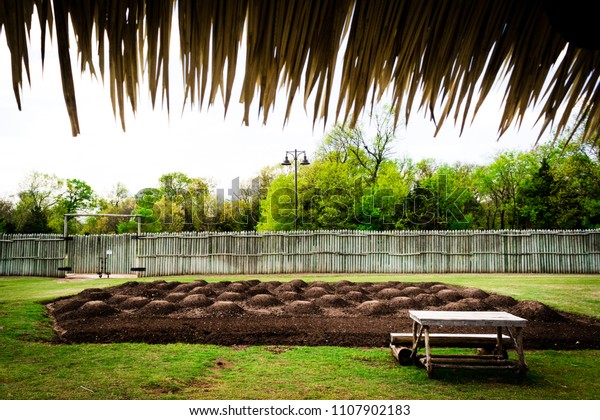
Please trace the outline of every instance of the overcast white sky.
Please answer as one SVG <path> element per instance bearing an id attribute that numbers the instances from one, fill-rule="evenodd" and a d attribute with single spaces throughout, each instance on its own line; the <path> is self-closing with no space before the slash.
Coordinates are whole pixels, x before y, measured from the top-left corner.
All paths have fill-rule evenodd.
<path id="1" fill-rule="evenodd" d="M 188 109 L 182 113 L 181 76 L 178 49 L 172 49 L 171 94 L 171 114 L 160 108 L 151 110 L 147 92 L 142 86 L 138 114 L 127 113 L 127 132 L 122 132 L 119 121 L 114 118 L 109 94 L 100 80 L 95 80 L 87 73 L 80 77 L 78 71 L 79 65 L 73 54 L 76 89 L 81 135 L 73 138 L 63 98 L 55 44 L 48 43 L 45 67 L 42 72 L 38 26 L 34 18 L 30 49 L 31 87 L 25 79 L 22 94 L 23 111 L 18 111 L 12 88 L 9 51 L 3 33 L 0 38 L 0 197 L 7 197 L 17 192 L 19 183 L 32 171 L 57 175 L 62 178 L 76 178 L 87 182 L 100 195 L 107 194 L 118 181 L 124 183 L 131 193 L 156 185 L 161 174 L 177 171 L 192 176 L 212 179 L 217 188 L 230 188 L 230 180 L 236 177 L 247 180 L 255 176 L 262 167 L 281 163 L 286 150 L 306 150 L 311 156 L 331 124 L 324 129 L 322 123 L 312 126 L 312 107 L 307 115 L 298 99 L 288 124 L 283 128 L 284 96 L 279 97 L 280 107 L 271 112 L 268 123 L 265 127 L 254 103 L 254 119 L 248 127 L 242 125 L 243 105 L 236 101 L 239 89 L 233 95 L 226 119 L 221 103 L 210 109 Z M 407 127 L 400 128 L 395 146 L 396 157 L 408 156 L 416 160 L 431 158 L 447 163 L 461 162 L 486 163 L 497 151 L 529 149 L 539 134 L 534 124 L 537 113 L 532 110 L 519 130 L 513 129 L 497 142 L 497 129 L 499 125 L 501 97 L 499 93 L 486 101 L 473 125 L 467 127 L 460 138 L 458 130 L 448 123 L 437 137 L 433 137 L 435 127 L 424 114 L 413 114 Z M 240 73 L 236 78 L 237 85 L 241 85 L 242 77 Z"/>

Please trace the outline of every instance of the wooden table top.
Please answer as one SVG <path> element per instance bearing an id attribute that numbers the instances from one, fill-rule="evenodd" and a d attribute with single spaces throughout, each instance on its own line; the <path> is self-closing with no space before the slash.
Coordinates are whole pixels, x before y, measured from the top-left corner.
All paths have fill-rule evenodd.
<path id="1" fill-rule="evenodd" d="M 420 324 L 429 326 L 434 325 L 461 326 L 485 326 L 508 327 L 525 327 L 527 320 L 503 311 L 431 311 L 409 310 L 409 317 Z"/>

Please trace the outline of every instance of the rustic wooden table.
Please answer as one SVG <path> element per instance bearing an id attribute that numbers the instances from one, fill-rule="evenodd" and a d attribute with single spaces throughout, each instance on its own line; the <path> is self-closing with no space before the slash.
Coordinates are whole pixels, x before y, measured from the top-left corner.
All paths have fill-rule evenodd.
<path id="1" fill-rule="evenodd" d="M 421 361 L 427 369 L 430 378 L 434 368 L 497 369 L 512 369 L 521 374 L 527 370 L 523 347 L 523 329 L 528 321 L 506 312 L 498 311 L 426 311 L 410 310 L 409 315 L 413 322 L 412 332 L 413 336 L 411 357 L 416 359 L 422 335 L 425 347 L 425 357 Z M 478 327 L 489 327 L 496 328 L 496 348 L 493 355 L 431 355 L 430 328 L 439 326 Z M 509 360 L 503 348 L 503 331 L 505 327 L 513 341 L 515 350 L 518 356 L 518 361 Z"/>

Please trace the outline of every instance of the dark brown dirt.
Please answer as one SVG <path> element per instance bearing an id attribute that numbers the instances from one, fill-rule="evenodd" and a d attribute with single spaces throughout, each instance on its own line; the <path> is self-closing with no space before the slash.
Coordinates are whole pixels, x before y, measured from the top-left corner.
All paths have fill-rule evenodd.
<path id="1" fill-rule="evenodd" d="M 436 283 L 355 283 L 343 281 L 337 283 L 292 281 L 286 283 L 250 281 L 207 283 L 204 279 L 189 283 L 157 281 L 149 283 L 129 282 L 107 289 L 86 289 L 77 295 L 54 300 L 47 305 L 60 341 L 71 343 L 92 342 L 96 343 L 127 342 L 168 343 L 179 342 L 230 345 L 327 345 L 361 347 L 388 347 L 390 332 L 410 332 L 411 323 L 407 313 L 409 309 L 448 310 L 503 310 L 529 320 L 525 333 L 525 347 L 531 349 L 600 349 L 600 320 L 557 311 L 539 302 L 516 300 L 508 296 L 489 294 L 481 290 Z"/>

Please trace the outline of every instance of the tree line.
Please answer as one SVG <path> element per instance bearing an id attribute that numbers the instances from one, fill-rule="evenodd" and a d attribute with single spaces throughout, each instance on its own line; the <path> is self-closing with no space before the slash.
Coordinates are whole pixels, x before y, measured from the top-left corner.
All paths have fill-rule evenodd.
<path id="1" fill-rule="evenodd" d="M 526 152 L 509 151 L 497 154 L 489 164 L 479 165 L 459 163 L 447 164 L 428 159 L 417 161 L 394 157 L 401 143 L 397 140 L 396 125 L 390 112 L 383 112 L 373 117 L 375 128 L 371 135 L 360 125 L 352 129 L 339 124 L 327 133 L 308 165 L 298 167 L 297 227 L 302 230 L 339 229 L 375 230 L 516 229 L 591 229 L 600 227 L 600 155 L 597 143 L 582 140 L 577 133 L 569 133 L 567 138 L 541 144 Z M 32 173 L 21 183 L 16 197 L 0 199 L 0 233 L 63 233 L 64 213 L 142 215 L 143 232 L 293 230 L 296 214 L 294 171 L 275 166 L 261 169 L 255 179 L 242 184 L 236 179 L 228 191 L 215 189 L 208 180 L 176 172 L 162 175 L 155 186 L 132 194 L 119 182 L 107 196 L 98 196 L 84 180 L 60 179 L 53 175 Z M 136 233 L 138 228 L 135 218 L 89 217 L 69 219 L 69 234 Z"/>

